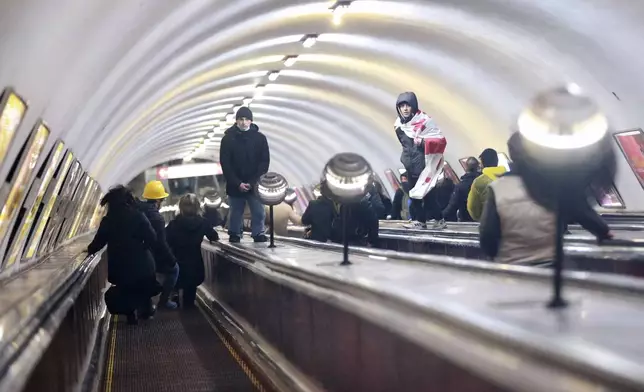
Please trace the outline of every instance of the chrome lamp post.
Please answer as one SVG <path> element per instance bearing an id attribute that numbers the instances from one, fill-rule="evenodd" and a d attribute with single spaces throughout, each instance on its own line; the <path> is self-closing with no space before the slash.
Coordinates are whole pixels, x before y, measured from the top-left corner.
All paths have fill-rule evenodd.
<path id="1" fill-rule="evenodd" d="M 372 176 L 372 170 L 370 164 L 360 155 L 353 153 L 342 153 L 336 155 L 329 160 L 324 169 L 322 174 L 321 189 L 321 193 L 336 202 L 342 205 L 342 220 L 343 224 L 342 231 L 343 243 L 344 247 L 343 252 L 343 260 L 341 265 L 350 265 L 348 255 L 347 214 L 344 205 L 359 202 L 365 195 Z"/>
<path id="2" fill-rule="evenodd" d="M 553 278 L 553 294 L 548 306 L 552 308 L 562 308 L 568 306 L 562 294 L 563 282 L 562 274 L 564 258 L 563 247 L 564 227 L 567 222 L 567 212 L 575 203 L 586 202 L 584 193 L 591 182 L 612 181 L 615 171 L 615 156 L 611 145 L 608 120 L 592 99 L 582 94 L 578 86 L 572 84 L 566 86 L 545 91 L 537 95 L 518 117 L 518 133 L 512 136 L 517 138 L 514 148 L 518 150 L 511 153 L 515 164 L 531 197 L 538 203 L 556 215 L 555 254 Z M 601 178 L 596 177 L 602 172 Z"/>
<path id="3" fill-rule="evenodd" d="M 273 207 L 285 200 L 288 188 L 288 184 L 285 178 L 280 174 L 273 172 L 269 172 L 260 177 L 257 186 L 257 195 L 262 203 L 269 206 L 270 232 L 270 241 L 269 248 L 275 248 L 274 239 L 274 220 Z"/>

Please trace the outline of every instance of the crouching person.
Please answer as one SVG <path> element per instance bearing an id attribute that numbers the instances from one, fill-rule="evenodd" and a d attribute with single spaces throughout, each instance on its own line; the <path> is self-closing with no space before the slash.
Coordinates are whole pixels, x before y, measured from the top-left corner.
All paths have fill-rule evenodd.
<path id="1" fill-rule="evenodd" d="M 108 281 L 114 286 L 107 291 L 105 298 L 110 313 L 127 315 L 128 324 L 137 324 L 137 317 L 148 318 L 152 316 L 154 312 L 151 298 L 159 294 L 160 286 L 156 280 L 154 259 L 150 250 L 154 248 L 156 241 L 156 235 L 149 221 L 142 213 L 137 210 L 135 198 L 129 189 L 120 185 L 111 189 L 100 202 L 101 206 L 107 205 L 107 214 L 101 221 L 99 228 L 93 240 L 89 245 L 87 250 L 88 254 L 95 254 L 107 245 L 108 273 Z"/>
<path id="2" fill-rule="evenodd" d="M 189 194 L 182 197 L 179 202 L 179 214 L 166 226 L 166 235 L 168 243 L 179 264 L 180 270 L 177 287 L 183 290 L 183 308 L 194 307 L 197 287 L 204 281 L 205 273 L 201 250 L 201 244 L 205 235 L 211 241 L 217 241 L 219 238 L 217 233 L 210 224 L 202 215 L 199 199 L 193 194 Z"/>

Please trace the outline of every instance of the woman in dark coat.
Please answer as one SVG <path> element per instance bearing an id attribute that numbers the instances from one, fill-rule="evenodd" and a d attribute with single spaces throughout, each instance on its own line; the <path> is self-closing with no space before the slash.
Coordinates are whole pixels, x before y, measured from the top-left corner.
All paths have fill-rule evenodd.
<path id="1" fill-rule="evenodd" d="M 107 214 L 102 220 L 93 241 L 88 246 L 88 254 L 95 254 L 107 245 L 108 271 L 108 281 L 114 285 L 106 294 L 106 302 L 112 313 L 126 313 L 129 323 L 135 324 L 137 320 L 137 310 L 139 317 L 147 318 L 152 316 L 154 309 L 150 298 L 158 294 L 158 284 L 156 280 L 154 260 L 150 251 L 156 241 L 155 233 L 146 217 L 137 210 L 134 196 L 128 188 L 120 185 L 111 189 L 99 203 L 103 206 L 107 205 Z"/>
<path id="2" fill-rule="evenodd" d="M 182 197 L 179 202 L 179 215 L 169 223 L 166 229 L 167 241 L 180 266 L 180 272 L 177 287 L 183 289 L 183 308 L 189 308 L 194 306 L 197 287 L 204 281 L 205 271 L 201 251 L 201 244 L 205 235 L 211 241 L 218 241 L 218 235 L 211 225 L 201 214 L 200 202 L 196 195 L 189 194 Z"/>

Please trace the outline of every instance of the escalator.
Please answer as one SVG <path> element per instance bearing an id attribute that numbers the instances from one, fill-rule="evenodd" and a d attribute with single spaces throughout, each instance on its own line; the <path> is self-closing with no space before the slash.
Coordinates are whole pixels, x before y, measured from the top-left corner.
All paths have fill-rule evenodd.
<path id="1" fill-rule="evenodd" d="M 188 391 L 192 392 L 233 391 L 263 391 L 267 390 L 219 330 L 204 316 L 199 309 L 175 311 L 158 311 L 153 320 L 140 320 L 137 326 L 128 325 L 124 317 L 116 316 L 112 319 L 108 339 L 102 390 L 106 392 L 141 392 Z"/>

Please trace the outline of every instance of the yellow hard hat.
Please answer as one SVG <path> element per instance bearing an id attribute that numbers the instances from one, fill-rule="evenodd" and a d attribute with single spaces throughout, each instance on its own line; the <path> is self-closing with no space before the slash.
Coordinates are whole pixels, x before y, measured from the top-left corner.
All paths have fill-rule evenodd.
<path id="1" fill-rule="evenodd" d="M 164 186 L 161 181 L 154 180 L 156 181 L 151 181 L 146 184 L 142 197 L 148 200 L 156 200 L 168 198 L 169 194 L 165 190 Z"/>

